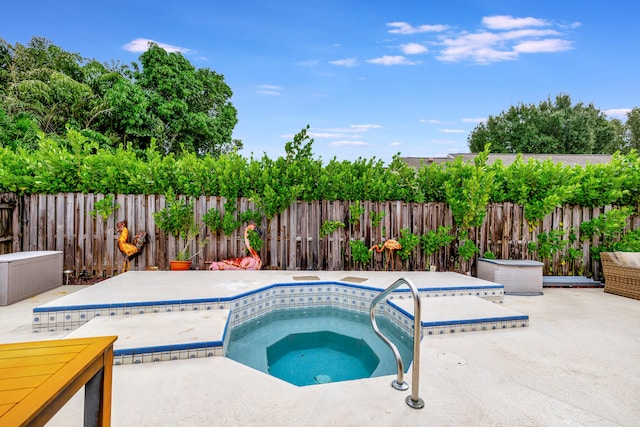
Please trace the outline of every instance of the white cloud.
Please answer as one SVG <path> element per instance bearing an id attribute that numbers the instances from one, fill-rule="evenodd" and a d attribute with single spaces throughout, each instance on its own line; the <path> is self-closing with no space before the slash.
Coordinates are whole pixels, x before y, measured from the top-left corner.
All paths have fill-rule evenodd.
<path id="1" fill-rule="evenodd" d="M 463 118 L 461 121 L 465 123 L 473 123 L 478 124 L 487 120 L 486 118 Z"/>
<path id="2" fill-rule="evenodd" d="M 444 125 L 453 124 L 456 122 L 447 122 L 435 119 L 420 119 L 419 122 L 424 123 L 432 124 L 437 125 Z"/>
<path id="3" fill-rule="evenodd" d="M 562 33 L 558 31 L 550 29 L 524 29 L 520 30 L 516 30 L 504 32 L 495 33 L 499 36 L 499 40 L 514 40 L 531 37 L 532 38 L 538 38 L 548 36 L 555 36 L 562 35 Z"/>
<path id="4" fill-rule="evenodd" d="M 379 129 L 383 127 L 381 125 L 369 124 L 364 124 L 362 125 L 350 125 L 350 129 L 361 130 Z"/>
<path id="5" fill-rule="evenodd" d="M 282 94 L 283 88 L 279 86 L 273 85 L 264 84 L 259 86 L 257 91 L 255 92 L 263 95 L 267 95 L 278 96 Z"/>
<path id="6" fill-rule="evenodd" d="M 626 115 L 632 110 L 629 108 L 621 108 L 617 109 L 610 109 L 604 110 L 604 114 L 608 116 L 622 117 L 626 117 Z"/>
<path id="7" fill-rule="evenodd" d="M 350 136 L 345 133 L 337 132 L 308 132 L 307 134 L 312 138 L 316 139 L 319 138 L 344 138 Z"/>
<path id="8" fill-rule="evenodd" d="M 349 67 L 355 67 L 357 64 L 357 59 L 353 58 L 345 58 L 343 59 L 329 61 L 330 64 L 338 66 Z"/>
<path id="9" fill-rule="evenodd" d="M 446 133 L 466 133 L 467 131 L 459 129 L 440 129 L 439 132 Z"/>
<path id="10" fill-rule="evenodd" d="M 382 126 L 374 124 L 354 124 L 356 125 L 351 125 L 347 128 L 336 128 L 320 129 L 312 128 L 308 133 L 309 136 L 315 139 L 350 139 L 355 140 L 361 138 L 363 133 L 371 130 L 383 128 Z"/>
<path id="11" fill-rule="evenodd" d="M 517 44 L 512 48 L 517 52 L 528 53 L 553 52 L 558 52 L 568 50 L 572 48 L 572 44 L 570 41 L 561 39 L 546 39 L 542 40 L 535 40 L 527 41 Z"/>
<path id="12" fill-rule="evenodd" d="M 400 46 L 401 49 L 403 53 L 409 55 L 416 54 L 420 54 L 428 52 L 428 48 L 423 45 L 418 43 L 408 43 Z"/>
<path id="13" fill-rule="evenodd" d="M 511 50 L 501 50 L 497 49 L 500 38 L 498 35 L 486 32 L 472 34 L 466 34 L 453 38 L 444 39 L 441 43 L 444 47 L 436 58 L 444 62 L 457 62 L 466 60 L 478 63 L 487 63 L 517 59 L 518 53 Z"/>
<path id="14" fill-rule="evenodd" d="M 446 25 L 421 25 L 417 27 L 414 27 L 408 23 L 404 22 L 393 22 L 385 24 L 394 29 L 389 30 L 389 33 L 399 34 L 403 34 L 405 35 L 418 33 L 435 32 L 441 32 L 446 30 L 450 27 Z"/>
<path id="15" fill-rule="evenodd" d="M 475 31 L 454 31 L 454 28 L 447 25 L 423 25 L 415 27 L 406 22 L 392 22 L 387 24 L 390 33 L 409 35 L 420 33 L 438 33 L 430 35 L 431 39 L 401 44 L 397 47 L 404 55 L 389 56 L 387 55 L 367 60 L 369 63 L 385 65 L 414 65 L 420 63 L 410 61 L 404 56 L 432 52 L 440 62 L 470 62 L 480 64 L 517 60 L 524 53 L 548 53 L 565 51 L 573 48 L 573 43 L 568 37 L 567 33 L 581 24 L 558 23 L 534 17 L 516 17 L 508 15 L 495 15 L 482 18 L 482 29 Z"/>
<path id="16" fill-rule="evenodd" d="M 474 33 L 464 32 L 446 37 L 441 37 L 438 43 L 442 48 L 436 58 L 444 62 L 455 62 L 468 61 L 480 64 L 514 60 L 518 59 L 521 53 L 545 53 L 566 51 L 573 48 L 573 43 L 565 38 L 563 33 L 553 28 L 526 28 L 524 27 L 549 26 L 553 24 L 537 18 L 516 18 L 509 16 L 493 16 L 483 18 L 483 22 L 489 29 L 495 31 L 482 30 Z"/>
<path id="17" fill-rule="evenodd" d="M 403 145 L 402 143 L 397 141 L 394 141 L 389 144 L 390 147 L 395 147 Z"/>
<path id="18" fill-rule="evenodd" d="M 337 147 L 348 146 L 369 146 L 372 144 L 362 141 L 341 140 L 338 141 L 330 142 L 329 146 Z"/>
<path id="19" fill-rule="evenodd" d="M 166 51 L 171 53 L 175 52 L 186 53 L 190 52 L 190 49 L 159 42 L 149 39 L 141 38 L 137 38 L 124 45 L 123 44 L 123 49 L 132 52 L 137 53 L 146 52 L 149 46 L 147 45 L 150 43 L 154 43 Z"/>
<path id="20" fill-rule="evenodd" d="M 399 55 L 395 56 L 390 56 L 386 55 L 384 56 L 367 60 L 365 61 L 374 64 L 389 66 L 394 65 L 415 65 L 421 63 L 418 61 L 411 61 L 407 60 L 404 56 Z"/>
<path id="21" fill-rule="evenodd" d="M 501 30 L 537 26 L 545 26 L 549 25 L 547 22 L 541 19 L 531 17 L 521 18 L 515 18 L 509 15 L 494 15 L 496 16 L 483 17 L 482 22 L 487 28 L 492 29 Z"/>

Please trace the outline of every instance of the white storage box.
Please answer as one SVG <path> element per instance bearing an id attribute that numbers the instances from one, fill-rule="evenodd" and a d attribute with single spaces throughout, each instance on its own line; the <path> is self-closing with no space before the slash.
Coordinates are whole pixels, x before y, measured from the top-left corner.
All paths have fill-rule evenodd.
<path id="1" fill-rule="evenodd" d="M 478 261 L 478 278 L 504 285 L 505 294 L 520 295 L 543 295 L 542 273 L 543 263 L 529 260 L 509 260 L 480 258 Z"/>
<path id="2" fill-rule="evenodd" d="M 0 255 L 0 306 L 8 305 L 57 287 L 62 284 L 63 251 L 27 251 Z"/>

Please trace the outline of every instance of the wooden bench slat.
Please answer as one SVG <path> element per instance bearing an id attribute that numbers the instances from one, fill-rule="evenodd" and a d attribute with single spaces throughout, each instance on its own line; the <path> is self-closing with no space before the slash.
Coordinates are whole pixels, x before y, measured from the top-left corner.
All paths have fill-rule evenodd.
<path id="1" fill-rule="evenodd" d="M 51 376 L 49 375 L 33 375 L 35 376 L 16 378 L 0 379 L 0 391 L 6 391 L 14 389 L 27 388 L 34 388 L 38 386 L 48 378 Z"/>
<path id="2" fill-rule="evenodd" d="M 88 345 L 67 345 L 65 346 L 54 346 L 50 347 L 46 346 L 43 347 L 29 346 L 23 349 L 18 347 L 0 352 L 0 360 L 38 356 L 42 355 L 63 354 L 76 354 L 84 350 Z"/>
<path id="3" fill-rule="evenodd" d="M 74 353 L 64 353 L 62 354 L 41 355 L 37 357 L 39 357 L 39 361 L 41 364 L 62 363 L 67 362 L 73 358 Z M 28 357 L 23 357 L 21 358 L 16 358 L 0 359 L 0 369 L 7 368 L 13 368 L 30 365 L 34 362 Z"/>
<path id="4" fill-rule="evenodd" d="M 8 379 L 13 378 L 28 377 L 36 375 L 50 375 L 54 373 L 66 364 L 64 363 L 58 363 L 56 364 L 48 364 L 32 366 L 28 366 L 13 368 L 6 368 L 0 369 L 0 378 Z"/>

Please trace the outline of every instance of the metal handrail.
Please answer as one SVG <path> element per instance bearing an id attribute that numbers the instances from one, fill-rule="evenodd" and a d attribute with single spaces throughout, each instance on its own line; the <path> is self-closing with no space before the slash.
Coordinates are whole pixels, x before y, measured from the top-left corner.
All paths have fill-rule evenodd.
<path id="1" fill-rule="evenodd" d="M 404 380 L 404 374 L 403 363 L 399 352 L 396 346 L 379 330 L 375 317 L 375 306 L 389 294 L 403 284 L 406 284 L 411 290 L 414 302 L 414 338 L 412 380 L 412 388 L 411 395 L 407 396 L 406 403 L 414 409 L 420 409 L 424 407 L 424 401 L 418 396 L 419 388 L 420 343 L 421 327 L 421 309 L 419 293 L 415 285 L 408 279 L 400 278 L 372 300 L 370 308 L 370 317 L 372 326 L 375 332 L 392 350 L 396 359 L 397 367 L 397 379 L 392 381 L 392 387 L 399 390 L 407 390 L 409 386 Z"/>

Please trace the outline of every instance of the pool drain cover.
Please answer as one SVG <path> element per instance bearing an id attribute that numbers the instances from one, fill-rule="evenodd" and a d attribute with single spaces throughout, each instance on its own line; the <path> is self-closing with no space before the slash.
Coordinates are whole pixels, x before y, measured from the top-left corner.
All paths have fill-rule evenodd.
<path id="1" fill-rule="evenodd" d="M 331 382 L 332 380 L 330 376 L 328 375 L 321 374 L 319 375 L 314 376 L 316 383 L 321 384 L 326 384 Z"/>

